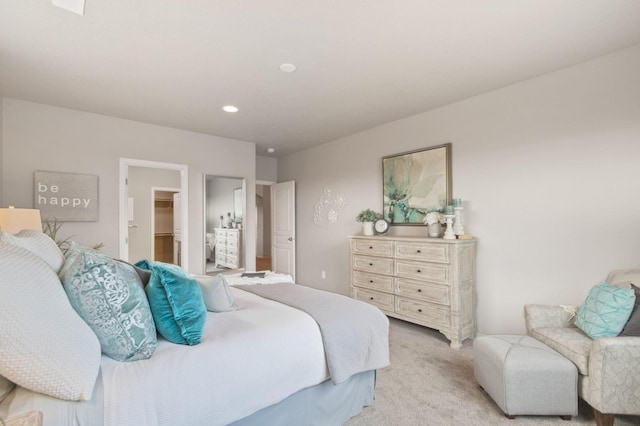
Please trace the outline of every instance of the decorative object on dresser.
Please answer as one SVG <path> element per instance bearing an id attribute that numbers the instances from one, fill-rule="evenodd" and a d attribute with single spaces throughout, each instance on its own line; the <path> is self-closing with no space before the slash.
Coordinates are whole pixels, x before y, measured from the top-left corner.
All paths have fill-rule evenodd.
<path id="1" fill-rule="evenodd" d="M 441 200 L 450 201 L 452 196 L 451 173 L 451 143 L 441 145 L 404 153 L 383 157 L 382 161 L 383 175 L 383 210 L 384 218 L 394 225 L 421 225 L 427 212 L 442 208 Z"/>
<path id="2" fill-rule="evenodd" d="M 216 244 L 215 245 L 215 264 L 226 268 L 235 269 L 240 268 L 242 264 L 241 257 L 241 235 L 242 231 L 239 229 L 214 228 Z"/>
<path id="3" fill-rule="evenodd" d="M 476 239 L 451 240 L 410 237 L 380 236 L 351 236 L 350 241 L 351 282 L 350 289 L 351 297 L 373 304 L 382 310 L 386 315 L 439 330 L 450 340 L 452 349 L 460 349 L 463 339 L 475 336 L 475 263 Z"/>
<path id="4" fill-rule="evenodd" d="M 370 209 L 362 210 L 356 217 L 356 221 L 363 223 L 363 234 L 369 236 L 374 235 L 374 222 L 382 217 L 382 215 Z"/>
<path id="5" fill-rule="evenodd" d="M 437 211 L 431 211 L 424 217 L 423 223 L 427 225 L 428 229 L 428 236 L 431 238 L 440 238 L 442 230 L 442 225 L 446 223 L 445 218 L 443 214 Z"/>

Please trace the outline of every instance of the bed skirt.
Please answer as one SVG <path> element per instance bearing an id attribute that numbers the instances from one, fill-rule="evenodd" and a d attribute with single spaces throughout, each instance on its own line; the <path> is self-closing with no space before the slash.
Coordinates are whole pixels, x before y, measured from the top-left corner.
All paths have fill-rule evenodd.
<path id="1" fill-rule="evenodd" d="M 275 426 L 286 426 L 294 424 L 309 426 L 316 426 L 343 425 L 347 420 L 361 412 L 364 407 L 372 404 L 375 396 L 375 389 L 376 371 L 367 371 L 355 375 L 336 386 L 329 380 L 314 386 L 298 391 L 280 402 L 265 408 L 249 416 L 232 423 L 231 426 L 262 426 L 266 425 Z"/>

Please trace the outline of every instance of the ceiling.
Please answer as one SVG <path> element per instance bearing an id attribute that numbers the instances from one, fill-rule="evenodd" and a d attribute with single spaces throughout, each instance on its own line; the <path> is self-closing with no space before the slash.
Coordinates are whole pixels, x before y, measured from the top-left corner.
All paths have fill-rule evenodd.
<path id="1" fill-rule="evenodd" d="M 86 0 L 84 17 L 53 6 L 49 0 L 0 0 L 0 95 L 204 133 L 255 142 L 258 155 L 266 155 L 266 148 L 276 148 L 275 156 L 281 156 L 460 100 L 640 43 L 640 0 L 372 0 L 312 1 L 288 0 L 134 0 Z M 283 73 L 279 66 L 290 62 L 298 68 L 294 73 Z M 220 109 L 230 103 L 240 110 L 232 115 Z"/>

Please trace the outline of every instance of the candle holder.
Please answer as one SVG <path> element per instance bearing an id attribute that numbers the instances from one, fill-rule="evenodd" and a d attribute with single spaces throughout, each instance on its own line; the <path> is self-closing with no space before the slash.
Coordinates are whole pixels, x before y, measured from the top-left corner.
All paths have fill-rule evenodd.
<path id="1" fill-rule="evenodd" d="M 454 207 L 455 214 L 454 217 L 453 231 L 455 235 L 463 235 L 464 233 L 463 216 L 463 207 Z"/>
<path id="2" fill-rule="evenodd" d="M 446 229 L 444 234 L 443 239 L 447 240 L 451 240 L 456 239 L 456 236 L 453 230 L 453 219 L 455 218 L 455 214 L 445 214 L 446 224 Z"/>

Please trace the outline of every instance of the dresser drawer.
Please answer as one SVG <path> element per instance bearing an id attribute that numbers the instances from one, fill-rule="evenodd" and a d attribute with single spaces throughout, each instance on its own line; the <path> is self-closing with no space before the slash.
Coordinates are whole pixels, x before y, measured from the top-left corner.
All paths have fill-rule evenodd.
<path id="1" fill-rule="evenodd" d="M 227 234 L 228 233 L 224 230 L 215 229 L 215 237 L 218 238 L 226 238 Z"/>
<path id="2" fill-rule="evenodd" d="M 370 255 L 379 256 L 387 256 L 391 257 L 393 254 L 393 241 L 369 240 L 361 240 L 357 239 L 353 241 L 352 249 L 354 254 Z"/>
<path id="3" fill-rule="evenodd" d="M 387 258 L 353 255 L 353 268 L 361 271 L 373 273 L 377 273 L 389 275 L 392 275 L 394 270 L 394 262 L 392 258 Z"/>
<path id="4" fill-rule="evenodd" d="M 237 249 L 238 245 L 238 240 L 233 238 L 227 238 L 226 242 L 226 246 L 229 248 L 232 248 Z"/>
<path id="5" fill-rule="evenodd" d="M 226 238 L 218 236 L 216 238 L 216 249 L 221 246 L 226 246 Z"/>
<path id="6" fill-rule="evenodd" d="M 216 263 L 219 264 L 224 264 L 227 262 L 227 258 L 226 255 L 222 254 L 216 254 L 215 259 Z"/>
<path id="7" fill-rule="evenodd" d="M 447 306 L 450 305 L 450 287 L 446 285 L 416 281 L 400 278 L 396 278 L 395 292 L 398 296 L 423 300 L 424 301 L 432 302 Z"/>
<path id="8" fill-rule="evenodd" d="M 393 292 L 394 285 L 393 284 L 393 277 L 354 271 L 353 274 L 353 285 L 361 287 L 365 287 L 389 292 Z"/>
<path id="9" fill-rule="evenodd" d="M 394 296 L 390 294 L 380 292 L 372 290 L 367 290 L 356 287 L 352 288 L 352 297 L 359 300 L 369 303 L 376 306 L 381 309 L 393 312 L 394 310 Z"/>
<path id="10" fill-rule="evenodd" d="M 445 263 L 449 263 L 449 246 L 447 245 L 435 243 L 405 242 L 397 242 L 395 250 L 395 255 L 397 258 L 421 260 L 432 262 Z"/>
<path id="11" fill-rule="evenodd" d="M 449 269 L 448 265 L 438 264 L 433 264 L 400 260 L 396 260 L 395 265 L 395 274 L 400 277 L 428 281 L 445 284 L 449 284 Z"/>
<path id="12" fill-rule="evenodd" d="M 396 297 L 395 304 L 395 311 L 399 314 L 417 319 L 418 320 L 437 326 L 450 326 L 450 311 L 448 307 L 444 307 L 427 302 L 423 302 L 407 299 L 400 297 Z"/>

